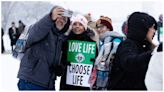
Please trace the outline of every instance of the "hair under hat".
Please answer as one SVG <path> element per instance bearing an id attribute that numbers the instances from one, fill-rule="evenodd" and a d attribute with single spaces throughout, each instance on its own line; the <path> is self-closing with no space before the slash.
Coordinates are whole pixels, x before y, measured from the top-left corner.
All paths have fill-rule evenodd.
<path id="1" fill-rule="evenodd" d="M 113 32 L 112 20 L 108 17 L 100 16 L 100 19 L 97 20 L 96 25 L 97 27 L 98 24 L 102 24 L 108 27 L 106 28 L 109 28 L 111 32 L 112 30 Z"/>
<path id="2" fill-rule="evenodd" d="M 79 14 L 77 14 L 77 15 L 71 18 L 72 23 L 70 24 L 72 25 L 76 22 L 80 22 L 84 27 L 86 31 L 87 29 L 88 22 L 87 19 L 85 17 Z"/>

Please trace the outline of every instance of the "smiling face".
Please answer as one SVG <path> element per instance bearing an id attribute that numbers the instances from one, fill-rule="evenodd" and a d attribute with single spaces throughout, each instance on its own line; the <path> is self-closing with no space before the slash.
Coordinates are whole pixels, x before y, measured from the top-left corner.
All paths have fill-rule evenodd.
<path id="1" fill-rule="evenodd" d="M 76 34 L 82 34 L 85 30 L 84 26 L 79 22 L 74 22 L 72 26 L 72 31 Z"/>
<path id="2" fill-rule="evenodd" d="M 56 26 L 59 30 L 63 29 L 65 25 L 66 24 L 68 19 L 66 18 L 68 17 L 59 16 L 61 17 L 57 17 L 56 22 L 55 21 Z"/>

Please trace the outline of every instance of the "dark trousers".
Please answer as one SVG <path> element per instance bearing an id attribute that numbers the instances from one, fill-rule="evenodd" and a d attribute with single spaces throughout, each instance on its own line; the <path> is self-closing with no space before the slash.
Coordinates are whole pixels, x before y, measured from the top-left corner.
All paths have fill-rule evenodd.
<path id="1" fill-rule="evenodd" d="M 48 89 L 48 88 L 37 85 L 34 84 L 30 82 L 20 79 L 17 85 L 19 90 L 21 91 L 26 90 L 55 90 L 55 86 L 53 89 Z"/>

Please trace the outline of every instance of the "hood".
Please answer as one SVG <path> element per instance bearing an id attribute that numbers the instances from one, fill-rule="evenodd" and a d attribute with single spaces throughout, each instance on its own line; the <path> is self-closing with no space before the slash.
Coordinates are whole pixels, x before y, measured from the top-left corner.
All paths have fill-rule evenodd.
<path id="1" fill-rule="evenodd" d="M 147 31 L 148 33 L 149 28 L 153 26 L 154 23 L 155 25 L 155 29 L 157 29 L 157 24 L 155 19 L 151 16 L 145 13 L 139 12 L 135 12 L 131 14 L 128 20 L 128 31 L 127 38 L 130 39 L 138 41 L 143 41 L 146 37 Z"/>
<path id="2" fill-rule="evenodd" d="M 100 35 L 100 40 L 103 41 L 105 41 L 103 40 L 107 37 L 122 37 L 124 36 L 118 33 L 119 32 L 112 31 L 109 31 L 105 32 L 101 34 Z"/>

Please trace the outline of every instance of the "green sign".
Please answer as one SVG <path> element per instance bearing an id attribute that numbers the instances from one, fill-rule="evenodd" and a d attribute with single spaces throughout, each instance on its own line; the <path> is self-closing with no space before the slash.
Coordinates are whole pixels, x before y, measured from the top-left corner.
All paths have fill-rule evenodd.
<path id="1" fill-rule="evenodd" d="M 81 41 L 75 40 L 70 40 L 69 42 L 67 54 L 67 61 L 75 63 L 89 64 L 93 64 L 94 63 L 90 61 L 91 58 L 95 58 L 96 50 L 96 42 Z"/>
<path id="2" fill-rule="evenodd" d="M 90 61 L 91 58 L 95 58 L 96 50 L 96 42 L 81 41 L 75 40 L 69 40 L 68 44 L 67 57 L 67 61 L 68 61 L 72 64 L 67 66 L 67 67 L 66 84 L 71 85 L 79 86 L 90 87 L 89 83 L 88 82 L 92 69 L 93 65 L 93 62 Z"/>

